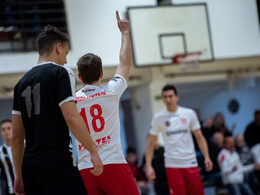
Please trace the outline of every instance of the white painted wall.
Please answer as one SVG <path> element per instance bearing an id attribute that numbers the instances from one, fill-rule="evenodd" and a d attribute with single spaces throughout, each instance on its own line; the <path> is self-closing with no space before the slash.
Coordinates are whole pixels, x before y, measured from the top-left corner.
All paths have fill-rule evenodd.
<path id="1" fill-rule="evenodd" d="M 104 66 L 113 66 L 119 64 L 119 53 L 121 41 L 120 32 L 118 29 L 115 15 L 115 11 L 118 10 L 121 18 L 125 18 L 127 7 L 132 6 L 138 6 L 155 5 L 156 1 L 154 0 L 144 0 L 140 1 L 136 0 L 127 0 L 123 1 L 119 0 L 110 1 L 104 0 L 76 0 L 65 0 L 66 9 L 69 32 L 71 37 L 72 47 L 71 53 L 73 54 L 72 63 L 75 64 L 79 57 L 88 52 L 94 53 L 101 56 Z"/>
<path id="2" fill-rule="evenodd" d="M 118 10 L 122 18 L 125 18 L 125 14 L 128 6 L 140 6 L 155 5 L 157 0 L 123 0 L 125 1 L 117 0 L 110 1 L 106 0 L 64 0 L 65 4 L 67 17 L 67 21 L 69 32 L 71 39 L 71 50 L 68 56 L 68 66 L 72 68 L 76 68 L 76 62 L 82 55 L 88 52 L 96 53 L 98 55 L 103 59 L 103 66 L 116 66 L 119 62 L 119 52 L 121 40 L 119 31 L 116 22 L 115 11 Z M 6 53 L 0 54 L 0 74 L 23 72 L 28 71 L 37 61 L 38 52 L 31 52 L 29 53 L 26 52 L 22 53 Z"/>
<path id="3" fill-rule="evenodd" d="M 29 70 L 34 64 L 36 64 L 38 57 L 38 53 L 36 52 L 22 52 L 18 53 L 6 53 L 0 54 L 0 74 L 16 73 L 25 72 Z"/>
<path id="4" fill-rule="evenodd" d="M 151 121 L 153 116 L 151 103 L 150 100 L 150 94 L 149 89 L 146 84 L 142 86 L 139 86 L 131 89 L 132 99 L 133 99 L 132 103 L 133 115 L 135 131 L 137 147 L 136 146 L 138 153 L 138 162 L 141 163 L 145 152 L 147 136 L 150 129 L 150 127 Z"/>

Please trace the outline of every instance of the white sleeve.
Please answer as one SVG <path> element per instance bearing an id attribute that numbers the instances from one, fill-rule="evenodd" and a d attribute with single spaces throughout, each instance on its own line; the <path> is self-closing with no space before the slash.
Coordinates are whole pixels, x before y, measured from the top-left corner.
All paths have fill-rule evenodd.
<path id="1" fill-rule="evenodd" d="M 57 77 L 57 91 L 56 91 L 59 104 L 60 108 L 63 103 L 71 101 L 76 101 L 75 92 L 76 83 L 76 79 L 73 71 L 69 68 L 64 66 L 62 70 L 63 71 L 60 71 L 58 76 Z"/>
<path id="2" fill-rule="evenodd" d="M 153 135 L 158 135 L 160 132 L 159 122 L 156 116 L 155 116 L 152 121 L 151 124 L 150 134 Z"/>
<path id="3" fill-rule="evenodd" d="M 118 95 L 120 98 L 121 96 L 126 89 L 127 87 L 127 80 L 126 82 L 125 78 L 118 74 L 117 74 L 111 79 L 110 80 L 105 87 L 108 90 L 113 94 Z"/>
<path id="4" fill-rule="evenodd" d="M 224 174 L 232 172 L 233 168 L 232 164 L 231 164 L 230 160 L 227 155 L 223 152 L 220 152 L 219 156 L 218 154 L 218 163 L 222 174 Z"/>
<path id="5" fill-rule="evenodd" d="M 254 161 L 258 163 L 260 166 L 260 144 L 257 144 L 253 147 L 252 147 L 251 151 L 253 155 Z"/>
<path id="6" fill-rule="evenodd" d="M 243 171 L 244 173 L 251 172 L 253 169 L 253 164 L 249 164 L 251 165 L 247 165 L 243 166 Z"/>
<path id="7" fill-rule="evenodd" d="M 21 115 L 21 112 L 20 111 L 12 110 L 11 114 L 17 115 Z"/>
<path id="8" fill-rule="evenodd" d="M 194 111 L 192 109 L 190 116 L 191 118 L 191 122 L 190 127 L 192 131 L 197 130 L 201 128 L 199 121 Z"/>

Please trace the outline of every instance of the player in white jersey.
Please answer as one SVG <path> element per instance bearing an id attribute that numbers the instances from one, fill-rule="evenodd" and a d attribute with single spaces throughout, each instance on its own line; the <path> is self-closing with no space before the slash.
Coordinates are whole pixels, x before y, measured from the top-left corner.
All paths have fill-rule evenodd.
<path id="1" fill-rule="evenodd" d="M 149 180 L 154 180 L 156 176 L 153 168 L 151 165 L 152 158 L 154 150 L 154 145 L 157 139 L 157 135 L 161 132 L 164 138 L 165 144 L 165 164 L 170 194 L 179 195 L 200 195 L 204 194 L 203 185 L 200 176 L 191 133 L 193 133 L 198 143 L 200 149 L 205 159 L 205 166 L 207 171 L 211 170 L 213 165 L 208 154 L 208 147 L 205 138 L 204 138 L 200 129 L 200 125 L 195 113 L 192 109 L 182 107 L 177 105 L 178 100 L 179 100 L 176 88 L 172 85 L 166 85 L 162 90 L 162 98 L 167 109 L 155 115 L 152 121 L 152 125 L 146 148 L 146 174 Z"/>
<path id="2" fill-rule="evenodd" d="M 118 12 L 116 12 L 118 26 L 121 32 L 122 38 L 122 43 L 120 53 L 120 62 L 115 75 L 105 86 L 101 86 L 100 83 L 103 75 L 101 59 L 97 56 L 89 53 L 81 57 L 77 63 L 80 79 L 84 83 L 84 87 L 76 93 L 78 111 L 79 111 L 89 129 L 91 137 L 95 143 L 104 166 L 103 174 L 99 176 L 94 176 L 90 174 L 90 170 L 93 166 L 90 160 L 90 153 L 84 148 L 80 142 L 76 141 L 76 143 L 78 154 L 78 166 L 85 184 L 87 190 L 90 195 L 112 194 L 115 195 L 132 195 L 139 194 L 138 190 L 128 165 L 123 154 L 120 141 L 119 103 L 120 98 L 127 87 L 127 83 L 132 62 L 132 52 L 130 36 L 130 25 L 128 21 L 124 19 L 122 21 L 119 17 Z"/>

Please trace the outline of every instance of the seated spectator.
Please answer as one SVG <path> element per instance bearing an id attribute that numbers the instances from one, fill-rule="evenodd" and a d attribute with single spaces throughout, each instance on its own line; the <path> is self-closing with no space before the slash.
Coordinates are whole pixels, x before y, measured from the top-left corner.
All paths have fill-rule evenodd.
<path id="1" fill-rule="evenodd" d="M 147 187 L 144 174 L 140 169 L 137 164 L 137 158 L 136 151 L 135 149 L 130 147 L 130 148 L 127 149 L 127 154 L 126 159 L 129 165 L 131 171 L 136 182 L 138 187 L 140 188 L 142 195 L 143 195 L 147 194 Z"/>
<path id="2" fill-rule="evenodd" d="M 260 168 L 258 164 L 256 163 L 249 165 L 243 166 L 240 159 L 238 154 L 235 150 L 235 142 L 232 136 L 228 136 L 225 138 L 224 145 L 224 149 L 222 149 L 218 156 L 218 162 L 221 172 L 223 182 L 228 188 L 229 195 L 251 195 L 255 194 L 253 192 L 247 183 L 244 183 L 244 173 L 252 170 L 256 170 Z"/>
<path id="3" fill-rule="evenodd" d="M 252 148 L 252 152 L 255 162 L 257 162 L 258 165 L 260 165 L 260 143 L 258 144 L 257 144 Z M 258 179 L 258 184 L 260 183 L 260 170 L 259 170 L 255 171 L 255 172 Z M 260 185 L 258 185 L 258 189 L 259 195 L 260 193 Z"/>
<path id="4" fill-rule="evenodd" d="M 215 146 L 220 149 L 222 149 L 224 146 L 224 134 L 221 132 L 215 132 L 213 136 L 212 142 L 214 146 Z"/>
<path id="5" fill-rule="evenodd" d="M 244 137 L 242 134 L 238 134 L 235 138 L 235 145 L 236 151 L 239 155 L 241 162 L 243 166 L 253 164 L 254 162 L 253 156 L 250 150 L 250 148 L 245 145 Z M 255 193 L 257 193 L 258 189 L 257 188 L 258 184 L 256 176 L 254 172 L 253 171 L 251 172 L 245 173 L 245 182 L 248 183 L 248 184 L 254 192 Z"/>
<path id="6" fill-rule="evenodd" d="M 213 129 L 214 121 L 214 117 L 208 117 L 205 121 L 203 125 L 203 128 L 206 129 L 204 130 L 208 132 L 210 138 L 211 136 L 212 138 L 213 133 L 214 135 Z"/>
<path id="7" fill-rule="evenodd" d="M 253 156 L 255 161 L 260 165 L 260 143 L 259 143 L 255 145 L 252 149 Z"/>
<path id="8" fill-rule="evenodd" d="M 256 110 L 254 114 L 254 121 L 249 124 L 246 128 L 244 135 L 245 139 L 247 144 L 250 148 L 259 143 L 260 143 L 260 110 Z"/>
<path id="9" fill-rule="evenodd" d="M 242 134 L 238 134 L 235 138 L 236 153 L 237 151 L 238 155 L 239 153 L 240 159 L 243 165 L 248 165 L 253 163 L 254 162 L 252 154 L 250 151 L 249 146 L 248 148 L 245 144 L 244 137 Z"/>
<path id="10" fill-rule="evenodd" d="M 203 122 L 201 118 L 201 114 L 199 109 L 197 108 L 193 110 L 195 111 L 195 112 L 200 124 L 202 133 L 207 142 L 207 144 L 209 144 L 210 136 L 210 130 L 206 127 L 204 127 Z M 194 136 L 195 135 L 192 135 L 195 148 L 197 154 L 197 151 L 200 151 L 198 144 Z M 201 154 L 200 154 L 201 156 L 203 155 Z M 204 166 L 204 161 L 203 164 Z"/>
<path id="11" fill-rule="evenodd" d="M 226 138 L 227 135 L 228 136 L 232 135 L 232 132 L 228 130 L 228 128 L 226 126 L 223 114 L 222 113 L 218 113 L 215 115 L 214 122 L 212 129 L 212 133 L 218 132 L 222 132 Z"/>
<path id="12" fill-rule="evenodd" d="M 213 179 L 215 186 L 221 186 L 223 185 L 221 176 L 220 171 L 220 170 L 217 159 L 218 155 L 223 148 L 224 146 L 224 134 L 221 132 L 215 132 L 212 138 L 212 142 L 210 145 L 211 147 L 209 148 L 210 154 L 210 158 L 212 159 L 213 165 L 213 169 L 211 172 L 211 173 L 210 177 Z"/>
<path id="13" fill-rule="evenodd" d="M 14 191 L 13 187 L 14 183 L 14 168 L 12 156 L 11 151 L 12 140 L 13 132 L 13 127 L 12 122 L 10 119 L 6 119 L 1 121 L 1 135 L 4 141 L 4 145 L 0 145 L 0 194 L 5 195 L 14 195 Z"/>
<path id="14" fill-rule="evenodd" d="M 209 184 L 208 183 L 209 173 L 205 168 L 204 158 L 202 152 L 201 152 L 198 144 L 196 139 L 194 135 L 192 133 L 192 136 L 194 144 L 195 151 L 199 169 L 200 171 L 201 178 L 205 186 L 206 185 L 211 185 Z M 197 108 L 193 110 L 195 111 L 196 115 L 201 127 L 201 131 L 208 145 L 209 148 L 210 146 L 210 131 L 207 129 L 203 127 L 203 122 L 201 116 L 200 110 Z"/>

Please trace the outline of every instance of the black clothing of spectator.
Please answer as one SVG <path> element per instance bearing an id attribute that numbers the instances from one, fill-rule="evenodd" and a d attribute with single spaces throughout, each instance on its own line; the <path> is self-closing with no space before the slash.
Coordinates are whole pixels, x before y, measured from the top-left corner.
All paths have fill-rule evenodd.
<path id="1" fill-rule="evenodd" d="M 250 151 L 249 147 L 248 147 L 244 145 L 243 147 L 240 147 L 242 148 L 236 146 L 235 150 L 236 150 L 240 157 L 240 159 L 243 165 L 247 165 L 255 163 L 254 162 L 253 157 Z"/>
<path id="2" fill-rule="evenodd" d="M 258 143 L 260 143 L 260 124 L 258 122 L 254 121 L 253 122 L 249 124 L 246 128 L 244 135 L 247 145 L 251 148 L 252 147 Z"/>
<path id="3" fill-rule="evenodd" d="M 167 179 L 167 177 L 164 164 L 164 147 L 157 145 L 154 150 L 154 153 L 152 161 L 152 166 L 154 169 L 156 176 L 156 178 L 154 184 L 154 188 L 157 195 L 169 195 L 169 189 Z M 143 170 L 144 170 L 146 161 L 144 155 L 143 162 L 141 168 Z"/>
<path id="4" fill-rule="evenodd" d="M 158 195 L 169 195 L 169 193 L 166 173 L 164 163 L 164 149 L 163 147 L 159 147 L 159 148 L 154 150 L 154 155 L 152 161 L 152 165 L 155 171 L 156 177 L 155 183 L 154 186 L 155 190 L 157 194 Z"/>
<path id="5" fill-rule="evenodd" d="M 213 165 L 213 169 L 211 173 L 221 172 L 220 171 L 220 170 L 217 159 L 219 152 L 224 148 L 221 148 L 215 145 L 216 144 L 211 144 L 211 147 L 209 148 L 210 152 L 209 152 L 211 160 L 212 158 Z"/>
<path id="6" fill-rule="evenodd" d="M 250 148 L 252 147 L 258 143 L 260 143 L 260 110 L 256 110 L 254 114 L 254 121 L 249 124 L 246 128 L 244 135 L 247 144 Z"/>

